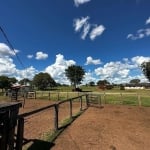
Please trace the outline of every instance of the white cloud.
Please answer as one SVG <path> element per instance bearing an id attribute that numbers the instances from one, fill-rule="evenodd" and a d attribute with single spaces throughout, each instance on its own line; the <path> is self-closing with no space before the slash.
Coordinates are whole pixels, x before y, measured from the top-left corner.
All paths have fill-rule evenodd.
<path id="1" fill-rule="evenodd" d="M 99 80 L 107 79 L 109 81 L 115 83 L 127 83 L 131 80 L 137 78 L 141 80 L 141 82 L 146 82 L 148 81 L 143 74 L 139 66 L 144 62 L 146 61 L 150 61 L 150 57 L 139 56 L 135 56 L 135 57 L 128 59 L 130 58 L 124 58 L 120 61 L 113 62 L 108 62 L 102 66 L 90 71 L 86 71 L 85 77 L 82 83 L 86 84 L 92 81 L 96 83 Z M 9 77 L 14 77 L 19 80 L 26 78 L 32 79 L 37 73 L 41 72 L 41 71 L 34 68 L 34 66 L 29 66 L 31 67 L 21 69 L 17 69 L 17 66 L 15 65 L 13 60 L 14 54 L 5 43 L 0 43 L 0 75 L 5 75 Z M 54 63 L 51 65 L 47 67 L 42 71 L 49 73 L 55 81 L 60 83 L 63 84 L 70 84 L 69 80 L 66 78 L 65 73 L 65 69 L 69 67 L 68 66 L 72 65 L 76 65 L 76 62 L 73 60 L 66 60 L 63 55 L 59 54 L 58 54 Z M 90 55 L 87 59 L 86 64 L 98 64 L 102 63 L 100 59 L 93 59 Z"/>
<path id="2" fill-rule="evenodd" d="M 79 5 L 92 1 L 90 0 L 74 0 L 75 6 L 78 7 Z"/>
<path id="3" fill-rule="evenodd" d="M 92 29 L 92 30 L 90 34 L 90 39 L 93 40 L 98 36 L 102 35 L 103 31 L 104 33 L 105 27 L 103 25 L 99 25 L 98 27 L 96 24 L 96 27 Z"/>
<path id="4" fill-rule="evenodd" d="M 84 25 L 88 24 L 87 21 L 89 20 L 89 16 L 85 17 L 81 17 L 81 19 L 77 18 L 78 19 L 74 19 L 73 23 L 73 27 L 74 27 L 76 32 L 80 31 L 80 30 Z"/>
<path id="5" fill-rule="evenodd" d="M 28 57 L 26 58 L 32 59 L 33 57 L 34 56 L 30 54 L 26 56 Z"/>
<path id="6" fill-rule="evenodd" d="M 145 28 L 147 29 L 142 29 L 138 30 L 136 34 L 135 35 L 133 34 L 129 34 L 127 35 L 127 39 L 135 40 L 140 39 L 147 37 L 149 37 L 150 35 L 150 28 Z"/>
<path id="7" fill-rule="evenodd" d="M 89 71 L 85 73 L 84 78 L 82 83 L 84 84 L 88 84 L 90 82 L 95 82 L 96 83 L 98 81 L 96 77 L 95 78 L 95 73 L 90 71 L 89 69 Z"/>
<path id="8" fill-rule="evenodd" d="M 87 22 L 84 26 L 83 32 L 81 36 L 82 39 L 84 40 L 86 37 L 90 29 L 90 26 L 92 26 L 88 23 Z"/>
<path id="9" fill-rule="evenodd" d="M 31 80 L 32 80 L 35 75 L 36 74 L 40 72 L 37 70 L 32 66 L 29 67 L 22 70 L 20 70 L 16 69 L 15 74 L 12 76 L 16 77 L 17 80 L 21 80 L 22 79 L 27 78 Z"/>
<path id="10" fill-rule="evenodd" d="M 150 35 L 150 28 L 146 28 L 142 29 L 136 30 L 138 31 L 134 34 L 131 34 L 131 33 L 127 35 L 127 39 L 135 40 L 142 39 L 146 37 L 149 37 Z M 146 21 L 145 25 L 146 23 L 146 25 L 149 24 L 150 24 L 150 16 Z"/>
<path id="11" fill-rule="evenodd" d="M 48 54 L 44 53 L 40 51 L 36 53 L 36 59 L 39 60 L 43 60 L 48 58 Z"/>
<path id="12" fill-rule="evenodd" d="M 0 43 L 0 56 L 4 56 L 2 57 L 7 56 L 13 56 L 20 51 L 17 50 L 14 50 L 14 51 L 9 48 L 5 43 Z"/>
<path id="13" fill-rule="evenodd" d="M 134 57 L 131 59 L 134 64 L 138 66 L 142 66 L 140 65 L 144 62 L 146 62 L 150 61 L 150 57 L 137 56 L 135 57 Z"/>
<path id="14" fill-rule="evenodd" d="M 79 32 L 83 27 L 83 30 L 81 34 L 81 39 L 82 39 L 84 40 L 87 36 L 89 34 L 90 39 L 93 40 L 98 36 L 102 35 L 103 31 L 104 33 L 105 27 L 103 25 L 91 24 L 89 21 L 90 17 L 88 16 L 86 17 L 81 17 L 81 19 L 79 18 L 74 19 L 73 21 L 73 25 L 75 32 Z M 90 33 L 90 29 L 92 30 Z"/>
<path id="15" fill-rule="evenodd" d="M 150 17 L 146 20 L 146 24 L 150 24 Z"/>
<path id="16" fill-rule="evenodd" d="M 95 69 L 95 74 L 101 78 L 98 80 L 103 80 L 105 79 L 111 82 L 116 83 L 129 83 L 131 79 L 135 79 L 136 78 L 140 79 L 141 83 L 142 82 L 148 81 L 147 80 L 144 76 L 139 66 L 140 66 L 142 62 L 146 61 L 150 61 L 150 57 L 137 56 L 130 59 L 130 60 L 126 58 L 122 58 L 124 59 L 121 61 L 114 62 L 110 62 L 106 63 L 103 67 L 99 67 Z"/>
<path id="17" fill-rule="evenodd" d="M 85 65 L 89 65 L 92 64 L 97 65 L 102 63 L 100 59 L 95 59 L 95 60 L 90 56 L 88 57 L 87 58 Z"/>
<path id="18" fill-rule="evenodd" d="M 66 77 L 65 74 L 65 69 L 69 67 L 67 66 L 74 65 L 77 63 L 73 60 L 65 60 L 64 56 L 60 54 L 58 54 L 57 56 L 56 54 L 56 59 L 55 63 L 49 66 L 45 69 L 45 72 L 49 73 L 55 81 L 60 83 L 63 84 L 70 84 L 70 83 Z"/>
<path id="19" fill-rule="evenodd" d="M 4 75 L 10 77 L 14 77 L 18 80 L 20 80 L 24 78 L 27 78 L 32 79 L 35 74 L 35 73 L 39 72 L 33 67 L 25 68 L 22 69 L 24 70 L 21 70 L 17 69 L 15 64 L 14 63 L 13 59 L 11 58 L 12 56 L 15 57 L 15 54 L 16 53 L 20 51 L 16 50 L 15 51 L 15 53 L 9 48 L 6 44 L 2 43 L 0 43 L 0 69 L 1 67 L 0 71 L 0 75 Z"/>

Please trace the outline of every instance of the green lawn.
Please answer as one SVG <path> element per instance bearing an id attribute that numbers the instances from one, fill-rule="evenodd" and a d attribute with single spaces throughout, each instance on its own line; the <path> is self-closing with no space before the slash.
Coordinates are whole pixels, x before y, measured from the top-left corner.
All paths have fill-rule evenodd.
<path id="1" fill-rule="evenodd" d="M 68 87 L 64 86 L 65 87 L 58 87 L 54 89 L 47 91 L 36 91 L 36 98 L 38 99 L 59 101 L 61 100 L 65 100 L 69 98 L 76 97 L 83 94 L 90 93 L 94 93 L 99 94 L 101 95 L 102 103 L 110 104 L 114 104 L 133 105 L 139 105 L 146 106 L 150 107 L 150 90 L 145 90 L 147 89 L 141 90 L 120 90 L 119 88 L 115 88 L 111 90 L 102 90 L 100 89 L 96 86 L 92 87 L 88 86 L 83 86 L 79 88 L 81 88 L 83 92 L 72 92 L 72 87 Z M 0 93 L 0 101 L 6 101 L 11 99 L 4 95 L 4 93 Z"/>

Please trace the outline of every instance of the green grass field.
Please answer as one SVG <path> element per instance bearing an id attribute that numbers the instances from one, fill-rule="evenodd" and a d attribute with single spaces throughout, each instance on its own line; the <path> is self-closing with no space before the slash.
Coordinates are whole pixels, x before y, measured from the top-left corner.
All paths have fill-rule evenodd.
<path id="1" fill-rule="evenodd" d="M 89 93 L 97 94 L 101 96 L 102 103 L 111 104 L 116 104 L 131 105 L 135 106 L 138 105 L 150 107 L 150 90 L 145 89 L 143 90 L 121 90 L 118 88 L 114 88 L 110 90 L 102 90 L 100 89 L 96 86 L 92 87 L 88 86 L 83 86 L 79 88 L 81 88 L 83 92 L 72 92 L 72 87 L 68 87 L 64 86 L 66 87 L 58 87 L 54 89 L 47 91 L 36 91 L 36 98 L 39 99 L 48 100 L 59 101 L 64 100 L 84 94 Z M 10 100 L 10 98 L 4 95 L 6 94 L 2 93 L 0 95 L 0 101 L 6 101 Z"/>

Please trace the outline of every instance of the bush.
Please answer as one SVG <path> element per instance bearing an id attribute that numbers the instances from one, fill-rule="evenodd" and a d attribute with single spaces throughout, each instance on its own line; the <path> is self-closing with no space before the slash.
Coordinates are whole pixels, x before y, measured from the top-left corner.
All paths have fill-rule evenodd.
<path id="1" fill-rule="evenodd" d="M 82 89 L 80 88 L 74 88 L 76 89 L 72 89 L 72 91 L 75 91 L 82 92 Z"/>

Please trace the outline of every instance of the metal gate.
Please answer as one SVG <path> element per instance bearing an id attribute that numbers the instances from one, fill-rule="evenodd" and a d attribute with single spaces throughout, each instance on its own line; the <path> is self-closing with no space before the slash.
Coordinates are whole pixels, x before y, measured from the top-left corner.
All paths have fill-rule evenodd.
<path id="1" fill-rule="evenodd" d="M 88 106 L 97 106 L 101 107 L 102 106 L 102 102 L 101 95 L 99 94 L 89 94 L 88 97 Z"/>

